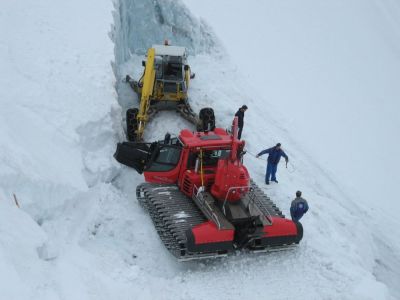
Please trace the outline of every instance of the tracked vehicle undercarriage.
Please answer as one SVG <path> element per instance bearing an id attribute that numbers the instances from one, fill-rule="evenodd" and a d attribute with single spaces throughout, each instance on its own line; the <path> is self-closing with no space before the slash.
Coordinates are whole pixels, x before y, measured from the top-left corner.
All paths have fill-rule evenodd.
<path id="1" fill-rule="evenodd" d="M 212 247 L 208 244 L 204 245 L 203 250 L 199 247 L 195 248 L 195 244 L 192 236 L 190 233 L 190 229 L 207 221 L 207 218 L 191 199 L 181 193 L 176 185 L 143 183 L 137 187 L 137 198 L 140 203 L 149 213 L 159 235 L 166 248 L 178 259 L 183 261 L 188 260 L 225 256 L 239 247 L 231 242 L 227 243 L 226 247 Z M 282 237 L 263 240 L 255 240 L 253 244 L 248 246 L 249 250 L 257 252 L 282 250 L 286 249 L 299 242 L 301 238 L 301 233 L 294 237 Z M 262 211 L 265 216 L 284 219 L 283 214 L 263 191 L 252 182 L 251 186 L 251 190 L 248 197 L 253 199 L 255 203 Z M 302 232 L 302 228 L 300 223 L 298 223 L 298 233 Z"/>

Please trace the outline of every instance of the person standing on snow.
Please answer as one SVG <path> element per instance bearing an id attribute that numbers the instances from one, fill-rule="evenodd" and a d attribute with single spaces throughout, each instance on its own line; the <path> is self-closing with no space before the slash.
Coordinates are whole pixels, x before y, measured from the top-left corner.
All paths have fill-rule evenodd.
<path id="1" fill-rule="evenodd" d="M 307 211 L 308 211 L 309 207 L 307 201 L 303 198 L 300 196 L 302 195 L 301 191 L 297 191 L 296 194 L 296 198 L 292 201 L 290 209 L 291 217 L 294 222 L 298 222 Z"/>
<path id="2" fill-rule="evenodd" d="M 249 108 L 245 105 L 243 105 L 235 114 L 238 118 L 238 129 L 239 127 L 238 134 L 238 138 L 240 141 L 243 128 L 244 122 L 244 115 L 245 111 Z"/>
<path id="3" fill-rule="evenodd" d="M 266 172 L 265 183 L 269 184 L 270 179 L 275 182 L 278 183 L 277 179 L 276 178 L 277 167 L 281 157 L 283 156 L 285 159 L 287 164 L 288 160 L 288 156 L 285 153 L 281 148 L 281 144 L 279 142 L 276 146 L 266 149 L 262 151 L 256 155 L 257 158 L 262 155 L 267 153 L 269 154 Z"/>

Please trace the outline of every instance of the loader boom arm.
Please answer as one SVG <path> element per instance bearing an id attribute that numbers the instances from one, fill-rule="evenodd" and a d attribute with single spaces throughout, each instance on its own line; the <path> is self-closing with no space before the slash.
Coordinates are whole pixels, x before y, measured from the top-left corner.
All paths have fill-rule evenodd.
<path id="1" fill-rule="evenodd" d="M 148 121 L 148 110 L 150 106 L 150 99 L 153 93 L 154 84 L 155 80 L 155 70 L 154 66 L 155 52 L 155 48 L 149 48 L 147 54 L 147 60 L 144 73 L 143 80 L 143 84 L 140 105 L 138 114 L 137 119 L 138 119 L 138 123 L 137 136 L 139 140 L 142 140 L 145 126 Z"/>

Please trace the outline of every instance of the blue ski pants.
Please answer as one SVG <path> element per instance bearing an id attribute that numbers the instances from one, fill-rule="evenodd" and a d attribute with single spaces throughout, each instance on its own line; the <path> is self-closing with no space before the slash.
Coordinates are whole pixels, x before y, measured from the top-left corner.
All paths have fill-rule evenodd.
<path id="1" fill-rule="evenodd" d="M 269 182 L 270 178 L 271 178 L 272 181 L 276 180 L 277 164 L 268 163 L 267 165 L 266 172 L 265 182 Z"/>

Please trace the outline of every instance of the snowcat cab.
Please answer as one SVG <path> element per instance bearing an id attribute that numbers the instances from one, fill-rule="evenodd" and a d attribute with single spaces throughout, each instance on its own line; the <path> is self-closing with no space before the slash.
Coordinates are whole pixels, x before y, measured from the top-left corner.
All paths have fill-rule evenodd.
<path id="1" fill-rule="evenodd" d="M 245 142 L 237 139 L 237 119 L 235 117 L 231 135 L 221 127 L 209 132 L 192 132 L 187 129 L 182 130 L 178 138 L 171 139 L 167 134 L 164 140 L 153 143 L 120 143 L 114 156 L 119 162 L 134 168 L 140 173 L 144 172 L 146 183 L 137 186 L 137 199 L 150 213 L 161 239 L 171 253 L 181 260 L 195 259 L 225 255 L 237 249 L 246 249 L 252 251 L 265 251 L 286 248 L 301 241 L 303 231 L 301 224 L 285 218 L 282 213 L 276 206 L 250 178 L 249 172 L 243 164 L 244 147 Z"/>
<path id="2" fill-rule="evenodd" d="M 207 129 L 211 130 L 215 127 L 214 114 L 212 108 L 205 108 L 201 110 L 199 115 L 195 115 L 188 102 L 188 90 L 190 79 L 194 78 L 187 60 L 187 52 L 185 47 L 172 46 L 166 45 L 153 45 L 147 52 L 147 60 L 142 62 L 144 69 L 142 77 L 137 81 L 133 80 L 128 74 L 126 80 L 137 94 L 140 100 L 139 107 L 128 109 L 126 113 L 127 135 L 129 141 L 140 141 L 143 139 L 144 129 L 147 122 L 160 110 L 175 110 L 179 113 L 186 119 L 195 125 L 197 130 L 202 130 Z M 204 127 L 205 121 L 210 128 Z"/>

